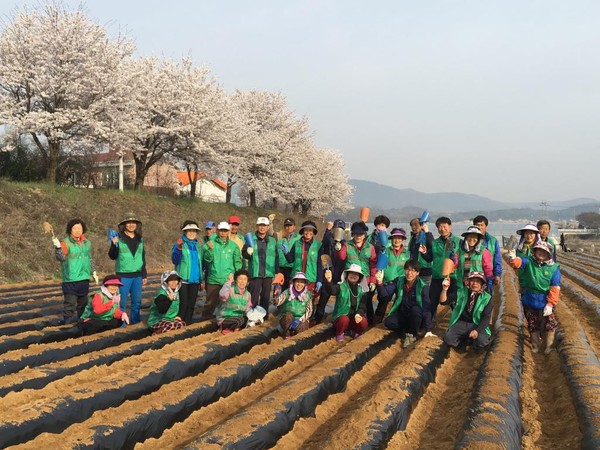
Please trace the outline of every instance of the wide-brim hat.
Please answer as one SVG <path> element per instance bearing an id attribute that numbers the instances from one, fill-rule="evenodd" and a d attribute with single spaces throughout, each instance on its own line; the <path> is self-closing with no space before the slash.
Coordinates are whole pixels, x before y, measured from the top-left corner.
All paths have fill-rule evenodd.
<path id="1" fill-rule="evenodd" d="M 466 237 L 467 235 L 472 234 L 476 235 L 480 237 L 480 238 L 485 236 L 477 226 L 469 226 L 465 232 L 461 234 L 462 237 Z"/>
<path id="2" fill-rule="evenodd" d="M 368 232 L 368 226 L 362 221 L 358 221 L 360 222 L 356 222 L 352 223 L 351 228 L 351 233 L 352 235 L 357 234 L 367 234 Z"/>
<path id="3" fill-rule="evenodd" d="M 368 291 L 368 285 L 366 281 L 365 275 L 363 274 L 361 266 L 357 264 L 351 264 L 348 268 L 343 271 L 341 278 L 341 282 L 346 281 L 347 275 L 350 271 L 356 273 L 360 276 L 358 283 L 361 287 L 364 293 Z"/>
<path id="4" fill-rule="evenodd" d="M 181 231 L 186 231 L 190 230 L 201 231 L 201 228 L 196 224 L 191 223 L 186 225 L 182 228 L 181 227 Z"/>
<path id="5" fill-rule="evenodd" d="M 130 212 L 126 213 L 125 214 L 123 220 L 120 221 L 118 225 L 122 225 L 128 222 L 136 222 L 140 224 L 142 223 L 140 219 L 134 213 Z"/>
<path id="6" fill-rule="evenodd" d="M 182 278 L 176 271 L 172 270 L 168 270 L 168 271 L 163 272 L 161 276 L 161 284 L 165 283 L 171 280 L 175 279 L 179 281 L 183 279 Z"/>
<path id="7" fill-rule="evenodd" d="M 532 224 L 528 224 L 523 227 L 517 230 L 516 233 L 519 235 L 523 235 L 524 231 L 532 231 L 539 234 L 539 231 L 536 225 Z"/>
<path id="8" fill-rule="evenodd" d="M 299 271 L 292 277 L 291 281 L 298 280 L 303 280 L 306 282 L 308 282 L 308 280 L 304 272 L 300 271 Z"/>
<path id="9" fill-rule="evenodd" d="M 548 242 L 540 240 L 533 245 L 533 250 L 538 249 L 545 250 L 543 251 L 547 252 L 551 259 L 553 256 L 552 248 L 551 246 Z"/>
<path id="10" fill-rule="evenodd" d="M 310 221 L 304 221 L 301 226 L 300 231 L 301 235 L 303 233 L 304 229 L 312 229 L 316 234 L 318 231 L 316 225 L 314 222 L 309 220 Z"/>

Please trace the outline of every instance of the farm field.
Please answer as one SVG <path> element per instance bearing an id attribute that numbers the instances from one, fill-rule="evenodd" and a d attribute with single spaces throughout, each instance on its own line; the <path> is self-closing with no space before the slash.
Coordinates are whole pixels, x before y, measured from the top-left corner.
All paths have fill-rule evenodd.
<path id="1" fill-rule="evenodd" d="M 142 324 L 86 337 L 76 337 L 69 326 L 58 326 L 62 300 L 59 282 L 0 286 L 0 448 L 71 448 L 202 449 L 221 448 L 346 449 L 350 448 L 431 449 L 464 448 L 600 448 L 600 257 L 559 253 L 563 283 L 557 315 L 561 326 L 555 350 L 548 355 L 532 353 L 518 295 L 518 281 L 508 265 L 494 297 L 494 339 L 489 352 L 460 354 L 449 350 L 438 337 L 421 339 L 413 346 L 402 350 L 398 336 L 378 325 L 356 340 L 335 341 L 330 324 L 321 324 L 287 341 L 280 338 L 274 321 L 230 335 L 217 334 L 215 325 L 205 320 L 159 336 L 150 336 Z M 449 310 L 439 308 L 437 335 L 442 336 L 449 319 Z M 146 288 L 144 302 L 148 305 L 159 280 L 155 273 Z"/>

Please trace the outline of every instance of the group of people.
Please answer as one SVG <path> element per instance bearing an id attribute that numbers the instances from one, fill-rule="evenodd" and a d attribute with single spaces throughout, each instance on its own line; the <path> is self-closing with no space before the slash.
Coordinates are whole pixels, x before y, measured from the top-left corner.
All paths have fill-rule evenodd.
<path id="1" fill-rule="evenodd" d="M 286 218 L 280 234 L 273 231 L 273 216 L 257 218 L 255 232 L 239 233 L 240 220 L 236 215 L 220 223 L 206 222 L 203 237 L 198 222 L 188 219 L 181 225 L 181 235 L 172 247 L 171 259 L 175 269 L 162 273 L 160 287 L 151 304 L 147 325 L 154 334 L 192 324 L 199 291 L 206 289 L 206 299 L 201 315 L 215 318 L 221 332 L 227 334 L 245 327 L 249 320 L 266 320 L 271 304 L 277 307 L 281 332 L 286 338 L 303 331 L 324 319 L 327 305 L 332 295 L 336 298 L 331 317 L 336 339 L 342 341 L 346 336 L 359 337 L 369 327 L 379 323 L 400 333 L 405 347 L 413 344 L 417 339 L 432 336 L 438 304 L 452 307 L 451 322 L 443 340 L 460 351 L 469 343 L 480 352 L 491 340 L 492 291 L 502 275 L 502 258 L 498 241 L 487 232 L 488 220 L 483 216 L 474 217 L 472 225 L 459 237 L 452 233 L 452 220 L 441 216 L 434 222 L 440 237 L 434 238 L 423 218 L 410 220 L 410 234 L 400 227 L 389 230 L 390 220 L 381 214 L 374 219 L 374 230 L 370 233 L 365 221 L 353 222 L 348 229 L 342 220 L 328 222 L 321 241 L 317 240 L 318 226 L 311 220 L 304 221 L 297 233 L 294 218 Z M 65 323 L 77 323 L 84 334 L 140 322 L 141 291 L 147 280 L 142 222 L 131 212 L 118 224 L 118 231 L 109 230 L 109 257 L 115 261 L 115 273 L 105 277 L 99 290 L 88 299 L 90 278 L 93 274 L 90 242 L 85 238 L 86 225 L 78 218 L 67 223 L 67 236 L 61 241 L 53 237 L 57 259 L 62 263 Z M 557 324 L 554 313 L 560 287 L 560 276 L 554 247 L 548 241 L 550 223 L 541 220 L 537 225 L 528 224 L 517 232 L 522 238 L 516 250 L 508 252 L 510 264 L 519 270 L 522 298 L 534 350 L 540 350 L 542 328 L 545 332 L 546 349 L 552 345 Z M 250 311 L 261 313 L 257 317 L 249 318 Z"/>

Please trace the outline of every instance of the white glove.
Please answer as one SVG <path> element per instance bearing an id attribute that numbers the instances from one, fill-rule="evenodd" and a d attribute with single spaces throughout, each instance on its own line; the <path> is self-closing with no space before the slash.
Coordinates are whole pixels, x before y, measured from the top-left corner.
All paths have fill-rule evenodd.
<path id="1" fill-rule="evenodd" d="M 342 247 L 342 246 L 341 242 L 336 242 L 334 246 L 334 248 L 336 251 L 340 251 Z"/>
<path id="2" fill-rule="evenodd" d="M 516 250 L 513 249 L 508 251 L 508 258 L 511 259 L 511 260 L 516 258 Z"/>
<path id="3" fill-rule="evenodd" d="M 253 247 L 247 247 L 246 251 L 248 255 L 252 255 L 254 251 Z"/>
<path id="4" fill-rule="evenodd" d="M 354 319 L 356 323 L 360 323 L 362 320 L 362 316 L 359 314 L 355 314 Z"/>
<path id="5" fill-rule="evenodd" d="M 375 291 L 376 287 L 376 284 L 374 283 L 369 283 L 369 291 L 371 292 Z"/>
<path id="6" fill-rule="evenodd" d="M 124 311 L 121 316 L 121 320 L 124 322 L 129 325 L 130 321 L 128 316 Z"/>
<path id="7" fill-rule="evenodd" d="M 52 238 L 52 242 L 55 248 L 61 248 L 61 244 L 58 238 L 54 237 Z"/>
<path id="8" fill-rule="evenodd" d="M 426 233 L 430 232 L 429 231 L 429 229 L 427 223 L 424 223 L 422 226 L 422 230 Z"/>
<path id="9" fill-rule="evenodd" d="M 384 274 L 383 270 L 378 270 L 375 275 L 375 280 L 376 278 L 377 283 L 381 284 L 382 283 L 384 278 Z"/>
<path id="10" fill-rule="evenodd" d="M 94 280 L 96 285 L 100 284 L 99 283 L 99 279 L 98 275 L 96 271 L 93 271 L 93 272 L 92 276 Z"/>
<path id="11" fill-rule="evenodd" d="M 552 305 L 547 303 L 544 308 L 543 312 L 543 316 L 545 317 L 550 315 L 553 313 L 553 309 Z"/>

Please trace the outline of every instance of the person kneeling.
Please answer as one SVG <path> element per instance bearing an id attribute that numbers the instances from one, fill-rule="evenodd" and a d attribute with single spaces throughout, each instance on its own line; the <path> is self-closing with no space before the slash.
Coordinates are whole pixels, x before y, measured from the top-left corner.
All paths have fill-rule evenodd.
<path id="1" fill-rule="evenodd" d="M 472 272 L 467 276 L 468 288 L 463 285 L 459 287 L 456 306 L 453 310 L 448 329 L 444 337 L 444 342 L 459 351 L 463 351 L 467 342 L 471 341 L 476 352 L 482 351 L 489 343 L 491 339 L 491 330 L 489 326 L 494 305 L 491 301 L 491 294 L 482 289 L 486 284 L 486 276 L 481 272 Z M 450 282 L 447 278 L 442 284 L 441 300 L 445 300 L 445 298 Z"/>
<path id="2" fill-rule="evenodd" d="M 122 284 L 118 275 L 107 275 L 104 279 L 100 290 L 94 294 L 89 302 L 88 302 L 79 322 L 77 325 L 83 335 L 87 335 L 107 330 L 118 328 L 124 324 L 129 324 L 129 319 L 126 313 L 121 311 L 119 308 L 120 297 L 119 292 L 119 288 Z"/>
<path id="3" fill-rule="evenodd" d="M 287 339 L 293 335 L 309 329 L 309 318 L 311 317 L 313 308 L 311 291 L 307 287 L 308 280 L 303 272 L 297 272 L 292 278 L 288 289 L 278 296 L 274 301 L 275 306 L 280 307 L 281 317 L 280 315 L 279 323 L 283 331 L 283 337 Z"/>
<path id="4" fill-rule="evenodd" d="M 235 273 L 228 276 L 228 280 L 219 291 L 220 303 L 215 312 L 217 323 L 222 334 L 226 334 L 237 331 L 246 326 L 247 322 L 246 314 L 252 307 L 251 295 L 247 288 L 249 280 L 249 272 L 244 269 L 239 269 Z"/>
<path id="5" fill-rule="evenodd" d="M 428 287 L 423 279 L 419 277 L 421 267 L 419 262 L 414 260 L 408 260 L 404 265 L 404 269 L 405 275 L 398 279 L 396 290 L 396 299 L 389 313 L 384 322 L 386 328 L 398 332 L 403 339 L 402 347 L 405 348 L 416 342 L 418 333 L 423 317 L 423 302 L 428 296 Z"/>
<path id="6" fill-rule="evenodd" d="M 165 271 L 161 276 L 161 285 L 151 305 L 147 324 L 153 335 L 163 333 L 175 329 L 179 329 L 185 327 L 186 323 L 178 316 L 180 304 L 179 293 L 182 283 L 182 279 L 176 271 Z"/>
<path id="7" fill-rule="evenodd" d="M 366 316 L 367 306 L 365 300 L 365 295 L 369 290 L 363 273 L 359 264 L 351 264 L 349 268 L 343 271 L 340 283 L 331 287 L 331 294 L 336 296 L 336 300 L 332 317 L 336 335 L 336 340 L 340 342 L 344 340 L 345 333 L 349 328 L 353 333 L 353 337 L 357 338 L 368 328 L 368 322 Z M 332 273 L 330 270 L 326 270 L 324 275 L 327 283 L 331 285 Z"/>

